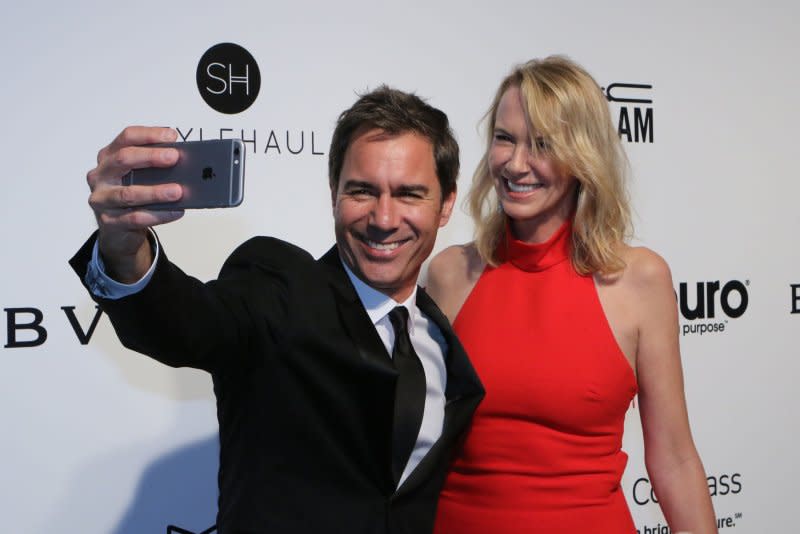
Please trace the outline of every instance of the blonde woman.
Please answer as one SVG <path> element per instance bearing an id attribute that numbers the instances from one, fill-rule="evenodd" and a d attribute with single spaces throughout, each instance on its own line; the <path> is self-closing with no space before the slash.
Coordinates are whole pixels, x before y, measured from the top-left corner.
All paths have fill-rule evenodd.
<path id="1" fill-rule="evenodd" d="M 624 180 L 626 161 L 601 88 L 584 69 L 565 57 L 550 57 L 520 65 L 501 83 L 488 114 L 488 148 L 477 169 L 468 201 L 476 226 L 475 242 L 446 249 L 430 263 L 428 290 L 451 321 L 488 391 L 447 480 L 438 505 L 437 534 L 588 532 L 633 534 L 636 530 L 619 483 L 628 458 L 621 448 L 624 416 L 637 391 L 644 435 L 646 467 L 671 529 L 701 534 L 717 531 L 704 471 L 688 425 L 679 352 L 677 310 L 669 268 L 663 259 L 649 249 L 625 245 L 630 228 L 629 206 Z"/>

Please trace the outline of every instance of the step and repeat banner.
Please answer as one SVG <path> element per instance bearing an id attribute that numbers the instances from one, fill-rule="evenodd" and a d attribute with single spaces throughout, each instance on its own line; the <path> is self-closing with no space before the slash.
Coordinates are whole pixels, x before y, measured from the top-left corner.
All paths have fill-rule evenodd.
<path id="1" fill-rule="evenodd" d="M 184 140 L 242 137 L 247 150 L 245 202 L 236 209 L 195 211 L 159 231 L 172 260 L 200 279 L 212 279 L 226 256 L 242 241 L 257 233 L 287 239 L 320 256 L 334 240 L 327 176 L 327 151 L 336 118 L 360 93 L 384 83 L 420 94 L 449 114 L 462 148 L 461 199 L 482 151 L 481 119 L 500 80 L 515 63 L 556 53 L 568 55 L 586 67 L 603 87 L 631 162 L 636 241 L 658 251 L 671 265 L 679 308 L 682 355 L 692 430 L 704 463 L 720 530 L 748 534 L 798 531 L 794 496 L 800 472 L 795 450 L 800 432 L 800 405 L 795 384 L 800 371 L 800 248 L 796 237 L 800 219 L 800 177 L 796 131 L 799 123 L 798 3 L 776 2 L 767 8 L 734 1 L 709 8 L 689 1 L 649 8 L 638 2 L 468 3 L 451 1 L 386 4 L 342 0 L 338 2 L 170 2 L 27 4 L 19 2 L 0 8 L 0 42 L 4 51 L 0 140 L 3 174 L 0 351 L 0 510 L 5 533 L 209 533 L 216 514 L 217 427 L 211 381 L 204 372 L 166 367 L 121 347 L 106 317 L 99 313 L 66 263 L 94 227 L 85 177 L 100 149 L 128 124 L 173 126 Z M 624 446 L 630 457 L 622 486 L 640 533 L 669 533 L 644 465 L 641 427 L 635 402 L 628 413 Z M 472 239 L 471 221 L 461 209 L 441 233 L 436 249 Z"/>

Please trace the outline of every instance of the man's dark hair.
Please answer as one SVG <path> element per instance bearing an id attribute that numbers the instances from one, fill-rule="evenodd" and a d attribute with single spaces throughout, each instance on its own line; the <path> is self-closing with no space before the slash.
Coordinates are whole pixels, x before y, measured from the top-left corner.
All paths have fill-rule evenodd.
<path id="1" fill-rule="evenodd" d="M 417 134 L 429 140 L 432 144 L 437 176 L 442 190 L 442 200 L 456 189 L 456 182 L 459 170 L 459 149 L 445 113 L 429 105 L 416 95 L 404 92 L 382 85 L 371 92 L 361 95 L 351 108 L 341 113 L 334 131 L 329 152 L 329 183 L 333 192 L 337 190 L 346 151 L 355 134 L 373 128 L 380 129 L 391 136 L 410 132 Z"/>

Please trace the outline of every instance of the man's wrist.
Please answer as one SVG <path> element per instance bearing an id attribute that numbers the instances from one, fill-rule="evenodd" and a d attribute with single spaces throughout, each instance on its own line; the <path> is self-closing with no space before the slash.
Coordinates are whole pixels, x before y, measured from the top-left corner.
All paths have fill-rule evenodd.
<path id="1" fill-rule="evenodd" d="M 111 277 L 99 251 L 99 244 L 95 242 L 92 253 L 92 257 L 88 264 L 85 281 L 92 293 L 96 296 L 113 300 L 118 299 L 137 293 L 146 287 L 152 277 L 160 252 L 160 246 L 154 232 L 149 229 L 148 238 L 148 246 L 143 248 L 149 248 L 150 265 L 143 275 L 130 283 L 122 282 Z"/>

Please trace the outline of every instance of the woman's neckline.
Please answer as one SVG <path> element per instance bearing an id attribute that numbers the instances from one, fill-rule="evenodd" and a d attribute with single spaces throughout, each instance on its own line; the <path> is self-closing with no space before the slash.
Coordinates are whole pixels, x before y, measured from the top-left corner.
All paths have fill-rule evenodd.
<path id="1" fill-rule="evenodd" d="M 542 271 L 569 259 L 571 250 L 572 218 L 570 217 L 546 241 L 539 243 L 528 243 L 515 238 L 508 221 L 506 222 L 504 235 L 499 245 L 499 257 L 502 262 L 507 262 L 524 271 L 533 272 Z"/>

